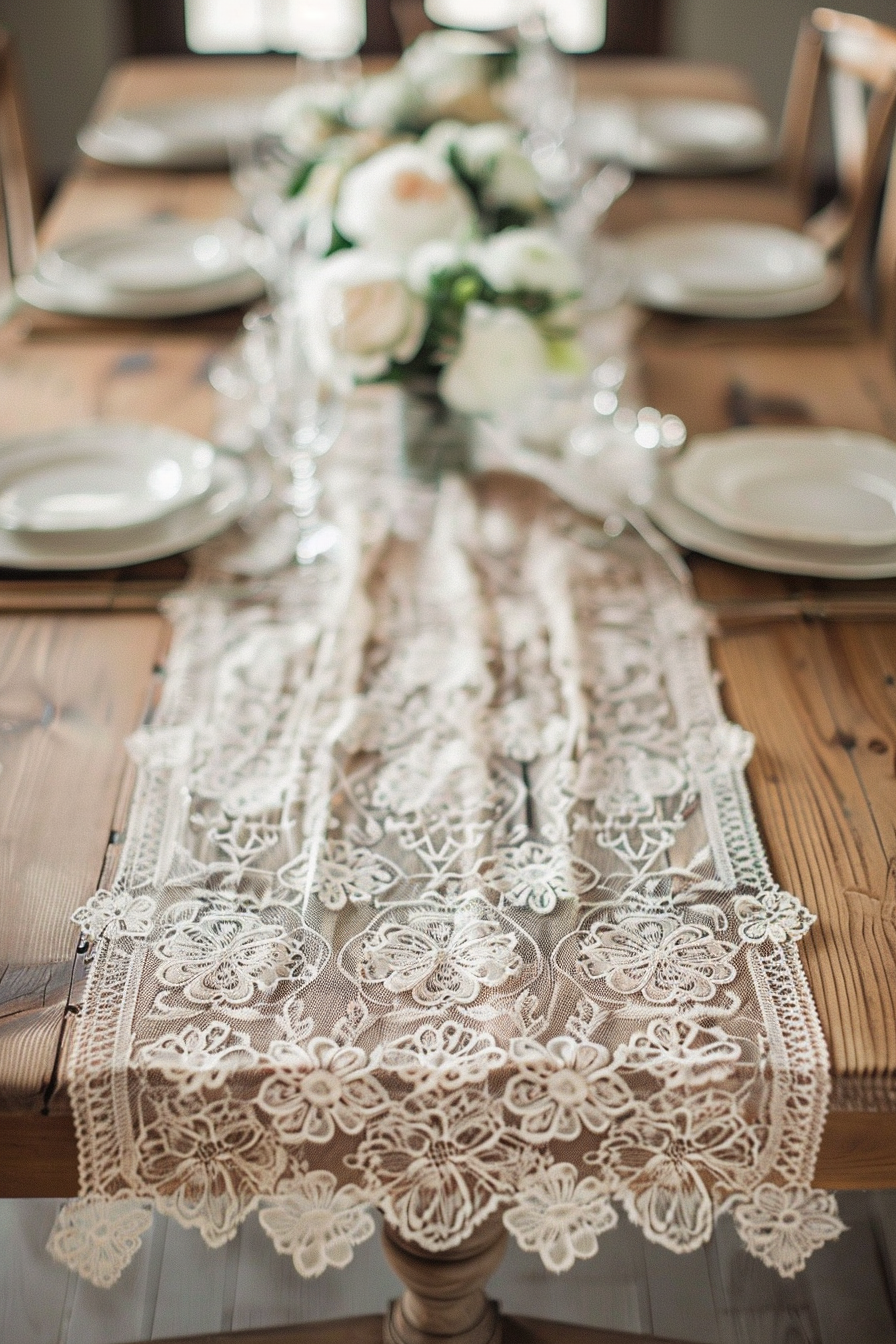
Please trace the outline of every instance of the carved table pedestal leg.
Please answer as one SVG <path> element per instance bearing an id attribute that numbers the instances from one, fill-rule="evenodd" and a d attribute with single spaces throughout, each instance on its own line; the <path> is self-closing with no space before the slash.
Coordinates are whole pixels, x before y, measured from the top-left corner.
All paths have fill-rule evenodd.
<path id="1" fill-rule="evenodd" d="M 391 1267 L 406 1286 L 403 1296 L 391 1304 L 384 1323 L 384 1344 L 500 1344 L 501 1326 L 497 1305 L 486 1298 L 482 1287 L 500 1264 L 508 1237 L 498 1215 L 488 1221 L 455 1249 L 434 1255 L 401 1240 L 388 1226 L 384 1227 L 383 1240 L 385 1255 Z"/>

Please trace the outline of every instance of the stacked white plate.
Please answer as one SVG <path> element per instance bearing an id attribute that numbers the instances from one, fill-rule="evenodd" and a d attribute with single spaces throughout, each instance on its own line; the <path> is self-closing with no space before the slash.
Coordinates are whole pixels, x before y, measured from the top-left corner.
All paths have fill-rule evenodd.
<path id="1" fill-rule="evenodd" d="M 581 149 L 593 159 L 619 161 L 636 171 L 699 174 L 756 169 L 769 163 L 775 154 L 771 128 L 765 116 L 756 108 L 742 104 L 709 100 L 673 99 L 610 99 L 584 102 L 576 118 L 576 136 Z"/>
<path id="2" fill-rule="evenodd" d="M 768 318 L 812 311 L 832 302 L 842 287 L 841 269 L 829 262 L 825 251 L 814 239 L 794 231 L 769 225 L 721 221 L 660 224 L 637 232 L 626 239 L 630 298 L 647 307 L 680 313 L 731 318 Z"/>
<path id="3" fill-rule="evenodd" d="M 249 504 L 251 483 L 244 463 L 187 434 L 157 425 L 97 423 L 0 442 L 0 567 L 63 570 L 83 570 L 132 564 L 184 551 L 202 543 L 234 521 Z"/>
<path id="4" fill-rule="evenodd" d="M 265 283 L 249 261 L 253 238 L 235 219 L 209 222 L 157 220 L 74 238 L 54 250 L 42 254 L 33 273 L 20 278 L 15 285 L 19 296 L 33 306 L 51 311 L 99 317 L 158 318 L 201 313 L 253 301 L 263 293 Z"/>
<path id="5" fill-rule="evenodd" d="M 262 132 L 265 113 L 270 100 L 255 98 L 232 98 L 155 104 L 123 112 L 98 123 L 84 127 L 78 135 L 78 144 L 85 153 L 96 160 L 121 166 L 196 169 L 227 169 L 231 150 L 235 145 L 248 144 Z"/>
<path id="6" fill-rule="evenodd" d="M 896 576 L 896 443 L 870 434 L 837 429 L 781 429 L 755 428 L 695 437 L 687 451 L 660 475 L 650 508 L 654 520 L 679 544 L 700 552 L 754 568 L 831 578 L 875 578 Z"/>

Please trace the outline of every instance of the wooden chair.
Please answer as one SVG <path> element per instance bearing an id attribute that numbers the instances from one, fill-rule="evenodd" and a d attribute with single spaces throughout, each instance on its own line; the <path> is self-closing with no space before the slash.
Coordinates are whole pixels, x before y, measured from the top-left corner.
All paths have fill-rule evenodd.
<path id="1" fill-rule="evenodd" d="M 896 364 L 896 100 L 890 112 L 888 135 L 885 139 L 889 152 L 887 179 L 881 208 L 871 276 L 878 329 L 890 352 L 894 364 Z"/>
<path id="2" fill-rule="evenodd" d="M 40 203 L 40 195 L 34 170 L 34 163 L 21 97 L 14 52 L 9 34 L 0 29 L 0 289 L 4 297 L 10 294 L 14 277 L 32 270 L 37 257 L 36 224 Z"/>
<path id="3" fill-rule="evenodd" d="M 820 113 L 826 84 L 837 193 L 829 205 L 807 220 L 806 229 L 832 250 L 844 245 L 857 221 L 867 227 L 887 165 L 882 150 L 887 138 L 896 81 L 896 30 L 863 17 L 819 7 L 803 22 L 794 57 L 782 124 L 778 171 L 788 188 L 798 196 L 808 217 L 817 174 Z"/>

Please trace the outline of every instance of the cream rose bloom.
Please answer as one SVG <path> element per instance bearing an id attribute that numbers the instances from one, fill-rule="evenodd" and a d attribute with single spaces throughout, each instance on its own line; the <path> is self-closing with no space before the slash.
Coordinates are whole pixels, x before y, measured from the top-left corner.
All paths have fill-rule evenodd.
<path id="1" fill-rule="evenodd" d="M 457 148 L 463 168 L 483 184 L 483 196 L 487 203 L 496 206 L 511 206 L 531 212 L 539 210 L 544 204 L 537 172 L 523 149 L 519 131 L 508 123 L 494 122 L 464 128 L 457 144 Z"/>
<path id="2" fill-rule="evenodd" d="M 335 221 L 340 232 L 351 242 L 404 256 L 431 239 L 445 238 L 459 240 L 471 235 L 475 225 L 475 212 L 469 197 L 445 162 L 416 145 L 399 144 L 382 151 L 351 170 L 344 178 L 336 206 Z"/>
<path id="3" fill-rule="evenodd" d="M 581 276 L 578 268 L 559 240 L 546 231 L 535 229 L 508 229 L 493 236 L 477 250 L 477 264 L 483 276 L 494 289 L 502 293 L 524 290 L 548 293 L 556 299 L 566 299 L 579 293 L 581 289 Z"/>
<path id="4" fill-rule="evenodd" d="M 479 185 L 486 203 L 493 206 L 511 206 L 532 213 L 545 206 L 537 172 L 522 148 L 521 136 L 517 128 L 506 122 L 490 122 L 469 126 L 459 121 L 446 119 L 435 123 L 419 141 L 426 149 L 449 161 L 453 151 L 462 170 Z"/>
<path id="5" fill-rule="evenodd" d="M 446 367 L 440 376 L 439 391 L 445 402 L 455 410 L 475 414 L 486 414 L 500 410 L 531 390 L 547 372 L 548 364 L 545 344 L 533 322 L 518 310 L 471 303 L 466 307 L 460 347 L 457 355 Z"/>
<path id="6" fill-rule="evenodd" d="M 468 246 L 447 240 L 434 240 L 420 247 L 407 259 L 405 271 L 407 282 L 413 291 L 422 296 L 426 295 L 433 277 L 440 272 L 461 265 L 464 261 L 472 259 L 472 249 Z"/>
<path id="7" fill-rule="evenodd" d="M 300 83 L 291 87 L 273 99 L 266 109 L 263 124 L 268 133 L 279 136 L 286 148 L 301 157 L 313 154 L 324 145 L 332 135 L 334 127 L 341 115 L 345 92 L 336 85 L 317 83 Z"/>
<path id="8" fill-rule="evenodd" d="M 357 380 L 370 380 L 385 373 L 391 362 L 405 363 L 417 353 L 425 331 L 427 316 L 426 306 L 405 284 L 398 261 L 363 249 L 348 249 L 337 253 L 315 265 L 303 279 L 300 303 L 309 356 L 317 370 L 328 372 L 342 365 Z"/>

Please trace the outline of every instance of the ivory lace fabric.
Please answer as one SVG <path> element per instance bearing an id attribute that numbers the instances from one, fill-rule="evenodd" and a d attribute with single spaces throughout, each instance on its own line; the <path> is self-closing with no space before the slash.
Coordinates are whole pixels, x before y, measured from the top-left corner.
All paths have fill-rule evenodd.
<path id="1" fill-rule="evenodd" d="M 93 964 L 69 1073 L 81 1160 L 82 1200 L 64 1209 L 50 1242 L 54 1253 L 97 1283 L 112 1283 L 137 1247 L 153 1206 L 221 1246 L 252 1211 L 302 1275 L 348 1264 L 354 1245 L 373 1233 L 373 1207 L 404 1238 L 434 1253 L 455 1246 L 497 1209 L 516 1240 L 557 1272 L 594 1253 L 622 1208 L 651 1240 L 683 1253 L 708 1240 L 718 1214 L 729 1211 L 748 1250 L 788 1277 L 841 1226 L 831 1196 L 810 1188 L 829 1090 L 826 1048 L 795 946 L 812 917 L 773 881 L 751 812 L 743 772 L 752 741 L 722 716 L 697 607 L 636 535 L 609 539 L 539 485 L 496 475 L 442 483 L 430 524 L 408 539 L 371 488 L 344 489 L 340 560 L 308 571 L 287 568 L 259 585 L 197 583 L 172 603 L 175 637 L 160 709 L 129 745 L 139 771 L 121 863 L 111 890 L 99 892 L 77 916 L 93 943 Z"/>

